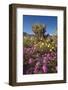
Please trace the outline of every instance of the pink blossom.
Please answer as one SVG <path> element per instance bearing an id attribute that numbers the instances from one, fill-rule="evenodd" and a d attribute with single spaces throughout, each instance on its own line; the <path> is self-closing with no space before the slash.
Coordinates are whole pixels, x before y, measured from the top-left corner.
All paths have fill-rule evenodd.
<path id="1" fill-rule="evenodd" d="M 35 65 L 34 72 L 35 73 L 39 72 L 38 71 L 38 66 Z"/>
<path id="2" fill-rule="evenodd" d="M 43 72 L 46 73 L 47 72 L 47 68 L 44 64 L 42 67 Z"/>
<path id="3" fill-rule="evenodd" d="M 31 64 L 33 62 L 32 59 L 33 58 L 30 58 L 28 63 Z"/>

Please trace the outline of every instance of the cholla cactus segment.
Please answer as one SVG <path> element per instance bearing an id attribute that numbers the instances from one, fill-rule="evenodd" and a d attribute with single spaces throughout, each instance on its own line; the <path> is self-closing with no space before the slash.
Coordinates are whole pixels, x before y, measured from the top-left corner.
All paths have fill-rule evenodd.
<path id="1" fill-rule="evenodd" d="M 35 34 L 36 36 L 40 38 L 43 37 L 44 37 L 44 35 L 46 31 L 46 25 L 42 24 L 33 24 L 32 29 L 32 30 Z"/>

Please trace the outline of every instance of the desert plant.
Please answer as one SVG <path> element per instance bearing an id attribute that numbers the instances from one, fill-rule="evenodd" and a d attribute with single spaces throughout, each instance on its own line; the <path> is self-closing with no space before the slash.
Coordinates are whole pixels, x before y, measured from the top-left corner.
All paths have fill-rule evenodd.
<path id="1" fill-rule="evenodd" d="M 43 38 L 44 38 L 46 30 L 46 25 L 42 24 L 33 24 L 32 29 L 32 30 L 35 34 L 35 35 L 38 39 Z"/>

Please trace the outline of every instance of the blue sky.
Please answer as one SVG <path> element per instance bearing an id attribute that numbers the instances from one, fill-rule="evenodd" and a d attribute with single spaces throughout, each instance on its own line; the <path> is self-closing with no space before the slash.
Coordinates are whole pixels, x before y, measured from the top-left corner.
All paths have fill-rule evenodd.
<path id="1" fill-rule="evenodd" d="M 23 24 L 24 22 L 23 27 L 23 31 L 29 33 L 29 34 L 33 34 L 32 29 L 32 25 L 38 23 L 47 25 L 46 26 L 46 32 L 50 34 L 54 33 L 56 31 L 57 27 L 57 17 L 55 16 L 39 16 L 27 15 L 23 15 Z"/>

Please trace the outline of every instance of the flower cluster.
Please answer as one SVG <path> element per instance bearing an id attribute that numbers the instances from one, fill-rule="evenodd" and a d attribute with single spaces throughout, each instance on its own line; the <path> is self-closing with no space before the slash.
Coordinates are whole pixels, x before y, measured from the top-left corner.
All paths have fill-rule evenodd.
<path id="1" fill-rule="evenodd" d="M 32 46 L 31 44 L 26 47 L 27 46 L 24 46 L 23 51 L 23 57 L 24 61 L 23 64 L 24 62 L 23 67 L 23 74 L 36 74 L 51 73 L 56 73 L 57 71 L 57 49 L 55 41 L 54 40 L 52 41 L 47 41 L 49 42 L 45 41 L 40 41 L 42 42 L 39 41 L 32 43 Z"/>

